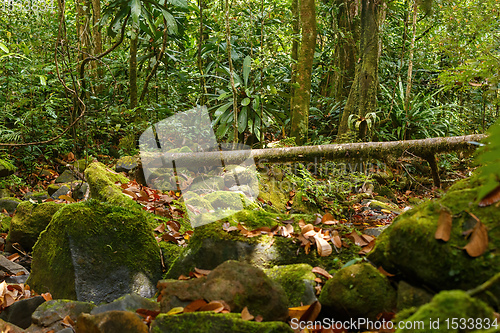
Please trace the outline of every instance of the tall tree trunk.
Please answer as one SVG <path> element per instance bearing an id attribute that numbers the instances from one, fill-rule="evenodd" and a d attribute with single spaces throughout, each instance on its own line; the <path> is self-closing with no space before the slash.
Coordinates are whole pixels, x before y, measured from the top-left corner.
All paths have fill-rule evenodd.
<path id="1" fill-rule="evenodd" d="M 405 98 L 405 110 L 407 114 L 410 101 L 410 97 L 412 85 L 413 66 L 414 48 L 416 36 L 417 11 L 418 7 L 417 5 L 417 1 L 415 0 L 413 4 L 413 9 L 412 32 L 412 37 L 409 52 L 409 60 L 408 69 L 407 82 Z"/>
<path id="2" fill-rule="evenodd" d="M 336 18 L 337 40 L 334 53 L 334 66 L 337 70 L 333 74 L 333 83 L 330 91 L 328 95 L 335 98 L 336 103 L 343 101 L 348 97 L 349 93 L 355 74 L 356 61 L 358 52 L 356 42 L 359 37 L 359 24 L 355 18 L 358 13 L 358 0 L 336 0 L 335 2 L 338 8 L 338 13 Z"/>
<path id="3" fill-rule="evenodd" d="M 311 79 L 312 66 L 314 57 L 316 42 L 316 23 L 315 0 L 300 0 L 300 19 L 302 31 L 300 48 L 298 56 L 296 82 L 298 86 L 294 91 L 291 102 L 291 131 L 290 136 L 296 138 L 296 143 L 300 145 L 304 144 L 307 140 L 308 134 L 308 123 L 310 99 Z"/>
<path id="4" fill-rule="evenodd" d="M 136 108 L 138 99 L 137 92 L 137 60 L 138 38 L 138 27 L 132 22 L 132 29 L 130 45 L 129 70 L 129 78 L 130 92 L 129 90 L 130 98 L 130 109 Z"/>
<path id="5" fill-rule="evenodd" d="M 95 56 L 99 55 L 103 52 L 102 43 L 102 36 L 101 32 L 99 28 L 99 22 L 101 18 L 101 5 L 100 0 L 92 0 L 93 34 L 93 55 Z M 95 71 L 94 74 L 97 82 L 99 82 L 103 75 L 103 71 L 102 68 L 97 61 L 91 62 L 92 66 Z M 99 83 L 96 87 L 96 93 L 102 92 L 103 88 L 103 84 Z"/>
<path id="6" fill-rule="evenodd" d="M 379 40 L 379 6 L 382 5 L 381 0 L 361 0 L 361 33 L 360 48 L 359 52 L 360 56 L 356 68 L 356 72 L 353 84 L 350 91 L 340 124 L 338 134 L 341 141 L 347 139 L 343 136 L 349 132 L 349 126 L 348 122 L 350 115 L 357 115 L 359 121 L 361 121 L 358 135 L 362 140 L 366 139 L 369 129 L 365 116 L 369 113 L 376 111 L 378 84 Z"/>

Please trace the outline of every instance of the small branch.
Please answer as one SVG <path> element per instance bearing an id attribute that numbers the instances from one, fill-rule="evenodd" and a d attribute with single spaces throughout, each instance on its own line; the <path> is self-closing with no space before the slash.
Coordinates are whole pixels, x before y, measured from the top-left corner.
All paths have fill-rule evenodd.
<path id="1" fill-rule="evenodd" d="M 498 282 L 500 281 L 500 273 L 497 273 L 491 278 L 482 284 L 475 288 L 467 291 L 467 293 L 471 296 L 475 296 L 483 292 L 484 292 L 493 286 Z"/>

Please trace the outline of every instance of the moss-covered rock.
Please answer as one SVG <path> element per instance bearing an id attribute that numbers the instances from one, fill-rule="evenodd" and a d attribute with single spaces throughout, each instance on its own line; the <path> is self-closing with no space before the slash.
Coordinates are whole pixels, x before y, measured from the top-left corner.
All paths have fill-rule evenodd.
<path id="1" fill-rule="evenodd" d="M 177 315 L 170 315 L 160 314 L 151 325 L 150 333 L 292 333 L 293 331 L 288 325 L 282 322 L 265 322 L 245 321 L 241 319 L 241 315 L 236 313 L 224 314 L 219 314 L 208 312 L 196 312 L 194 313 L 185 313 Z"/>
<path id="2" fill-rule="evenodd" d="M 114 205 L 132 209 L 136 209 L 140 208 L 140 205 L 130 198 L 124 195 L 121 188 L 114 183 L 128 183 L 128 179 L 122 175 L 114 172 L 101 163 L 97 162 L 94 162 L 89 165 L 85 171 L 86 178 L 90 187 L 90 193 L 91 197 L 100 201 L 110 203 Z"/>
<path id="3" fill-rule="evenodd" d="M 41 192 L 37 192 L 31 193 L 33 192 L 28 192 L 23 196 L 23 200 L 30 200 L 39 203 L 41 203 L 49 197 L 47 192 L 45 191 L 39 191 Z"/>
<path id="4" fill-rule="evenodd" d="M 73 173 L 73 172 L 67 169 L 68 170 L 63 171 L 63 172 L 60 176 L 55 179 L 55 183 L 66 183 L 71 182 L 77 180 L 77 179 Z"/>
<path id="5" fill-rule="evenodd" d="M 394 327 L 408 327 L 408 329 L 397 329 L 397 333 L 409 332 L 414 333 L 441 332 L 445 333 L 472 332 L 478 327 L 475 323 L 479 318 L 486 319 L 481 323 L 485 323 L 487 319 L 491 324 L 493 321 L 493 310 L 483 302 L 470 296 L 466 292 L 459 290 L 453 290 L 449 291 L 443 291 L 436 295 L 431 302 L 420 307 L 417 311 L 406 318 L 401 318 L 402 314 L 396 317 L 397 325 Z M 466 325 L 463 329 L 459 327 L 464 324 L 461 320 L 468 324 L 472 323 L 468 319 L 473 319 L 474 325 Z M 458 325 L 458 327 L 453 328 L 453 318 Z M 416 327 L 417 323 L 421 327 Z"/>
<path id="6" fill-rule="evenodd" d="M 0 178 L 5 177 L 6 177 L 13 174 L 16 171 L 16 167 L 10 163 L 4 160 L 0 159 Z"/>
<path id="7" fill-rule="evenodd" d="M 213 208 L 219 210 L 229 209 L 238 211 L 243 209 L 250 205 L 251 203 L 243 194 L 235 192 L 227 191 L 218 191 L 207 194 L 203 198 L 208 201 Z"/>
<path id="8" fill-rule="evenodd" d="M 85 302 L 81 302 L 69 300 L 57 299 L 59 300 L 50 300 L 40 305 L 31 316 L 32 320 L 32 324 L 28 330 L 28 332 L 39 332 L 43 330 L 48 331 L 51 329 L 58 331 L 64 328 L 62 321 L 67 315 L 71 320 L 76 321 L 78 317 L 81 313 L 89 313 L 95 306 L 95 304 Z"/>
<path id="9" fill-rule="evenodd" d="M 2 214 L 0 214 L 0 232 L 5 233 L 7 233 L 10 227 L 10 222 L 11 224 L 12 217 Z"/>
<path id="10" fill-rule="evenodd" d="M 7 239 L 7 251 L 13 251 L 12 244 L 16 243 L 20 244 L 23 249 L 30 252 L 37 240 L 41 232 L 46 228 L 53 216 L 63 205 L 52 202 L 47 202 L 39 204 L 34 204 L 28 201 L 24 201 L 18 206 L 15 214 L 13 217 L 11 222 Z"/>
<path id="11" fill-rule="evenodd" d="M 313 223 L 316 217 L 312 215 L 288 215 L 268 212 L 261 210 L 243 210 L 235 214 L 218 221 L 197 227 L 187 246 L 180 254 L 167 273 L 166 277 L 176 279 L 182 274 L 186 275 L 195 268 L 212 269 L 227 260 L 235 260 L 244 261 L 261 268 L 268 268 L 279 265 L 307 263 L 313 266 L 320 266 L 328 270 L 338 269 L 351 259 L 359 257 L 360 247 L 353 244 L 348 248 L 342 248 L 340 252 L 326 257 L 320 257 L 315 249 L 306 255 L 304 248 L 294 239 L 276 236 L 272 237 L 265 235 L 254 237 L 246 237 L 239 231 L 226 232 L 221 226 L 227 222 L 231 226 L 236 226 L 240 223 L 250 230 L 262 227 L 274 227 L 283 220 L 294 219 L 295 223 L 292 224 L 296 232 L 300 232 L 298 221 L 303 218 L 306 223 Z"/>
<path id="12" fill-rule="evenodd" d="M 194 192 L 188 192 L 183 196 L 184 198 L 184 203 L 192 206 L 199 210 L 200 210 L 201 213 L 206 213 L 206 212 L 214 210 L 214 209 L 210 202 L 203 197 L 200 196 Z"/>
<path id="13" fill-rule="evenodd" d="M 400 281 L 398 284 L 397 295 L 397 307 L 398 311 L 414 307 L 418 307 L 427 303 L 432 300 L 433 294 L 421 288 L 412 285 L 404 281 Z"/>
<path id="14" fill-rule="evenodd" d="M 288 299 L 288 307 L 294 307 L 311 304 L 317 300 L 315 293 L 315 276 L 312 272 L 312 266 L 305 264 L 294 264 L 290 265 L 276 266 L 270 269 L 265 270 L 266 274 L 273 280 L 279 283 L 283 287 Z"/>
<path id="15" fill-rule="evenodd" d="M 92 200 L 86 202 L 66 205 L 57 212 L 34 246 L 31 274 L 27 283 L 35 290 L 40 293 L 49 291 L 56 298 L 62 298 L 100 303 L 104 301 L 108 302 L 133 291 L 145 297 L 152 297 L 155 292 L 156 281 L 161 277 L 161 264 L 159 248 L 153 234 L 145 212 L 118 207 Z"/>
<path id="16" fill-rule="evenodd" d="M 93 315 L 83 313 L 78 317 L 75 328 L 77 332 L 85 332 L 108 333 L 116 332 L 125 333 L 148 333 L 149 331 L 145 323 L 143 323 L 139 316 L 132 312 L 124 311 L 111 311 Z"/>
<path id="17" fill-rule="evenodd" d="M 371 261 L 384 267 L 388 272 L 395 273 L 400 272 L 405 280 L 429 287 L 433 290 L 456 289 L 469 290 L 489 279 L 497 272 L 500 265 L 500 257 L 496 253 L 496 249 L 500 248 L 500 229 L 497 224 L 500 219 L 500 210 L 494 205 L 486 207 L 479 207 L 476 202 L 478 191 L 481 182 L 476 176 L 470 179 L 461 181 L 451 187 L 447 193 L 442 198 L 424 203 L 415 208 L 400 215 L 378 238 L 375 248 L 368 256 Z M 470 257 L 463 249 L 469 241 L 462 233 L 473 228 L 476 222 L 471 214 L 477 217 L 488 229 L 489 244 L 488 248 L 484 254 L 475 258 Z M 451 212 L 453 219 L 451 234 L 448 243 L 434 238 L 442 206 L 447 207 Z M 493 286 L 490 291 L 496 299 L 500 299 L 500 286 Z M 491 299 L 491 305 L 496 302 Z"/>
<path id="18" fill-rule="evenodd" d="M 116 172 L 123 172 L 127 173 L 131 171 L 138 166 L 138 158 L 133 156 L 123 156 L 116 162 L 115 167 Z"/>
<path id="19" fill-rule="evenodd" d="M 319 299 L 321 304 L 330 308 L 330 317 L 347 319 L 354 318 L 367 318 L 371 320 L 376 320 L 379 314 L 386 312 L 393 312 L 396 305 L 396 292 L 391 285 L 387 278 L 371 265 L 367 263 L 362 263 L 349 266 L 340 270 L 330 279 L 325 284 L 321 292 Z"/>
<path id="20" fill-rule="evenodd" d="M 172 297 L 182 301 L 193 301 L 200 298 L 210 301 L 222 300 L 227 303 L 233 312 L 241 312 L 245 306 L 254 316 L 261 315 L 266 321 L 275 320 L 284 320 L 288 317 L 287 298 L 285 292 L 279 284 L 273 281 L 261 270 L 248 264 L 236 261 L 226 261 L 210 272 L 207 277 L 186 281 L 166 280 L 158 284 L 161 291 L 161 312 L 168 312 L 172 307 Z"/>

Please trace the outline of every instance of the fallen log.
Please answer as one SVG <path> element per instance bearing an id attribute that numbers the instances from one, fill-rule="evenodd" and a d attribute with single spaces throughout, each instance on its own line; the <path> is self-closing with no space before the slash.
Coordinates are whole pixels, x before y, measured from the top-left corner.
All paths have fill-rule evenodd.
<path id="1" fill-rule="evenodd" d="M 417 140 L 382 142 L 370 142 L 291 147 L 243 150 L 237 150 L 185 153 L 164 153 L 159 150 L 150 152 L 141 152 L 142 167 L 156 167 L 173 168 L 181 166 L 188 167 L 207 166 L 225 164 L 240 164 L 246 161 L 253 161 L 259 164 L 269 162 L 291 162 L 295 161 L 312 162 L 339 160 L 385 160 L 390 156 L 400 157 L 406 152 L 426 160 L 431 168 L 435 187 L 440 187 L 440 182 L 435 154 L 473 150 L 478 147 L 474 142 L 482 141 L 487 136 L 483 134 L 451 137 L 441 137 Z"/>

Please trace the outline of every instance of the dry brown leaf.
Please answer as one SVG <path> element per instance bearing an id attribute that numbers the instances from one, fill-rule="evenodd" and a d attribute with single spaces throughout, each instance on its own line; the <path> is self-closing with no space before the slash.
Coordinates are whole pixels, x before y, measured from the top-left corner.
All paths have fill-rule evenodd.
<path id="1" fill-rule="evenodd" d="M 153 230 L 160 233 L 164 233 L 165 231 L 165 223 L 163 223 L 161 224 Z"/>
<path id="2" fill-rule="evenodd" d="M 452 216 L 450 210 L 446 207 L 441 207 L 440 212 L 437 229 L 435 233 L 435 239 L 440 239 L 446 242 L 450 239 L 451 232 L 452 228 Z"/>
<path id="3" fill-rule="evenodd" d="M 351 233 L 346 236 L 357 245 L 362 247 L 368 245 L 368 242 L 367 242 L 361 237 L 355 232 L 357 231 L 352 231 Z"/>
<path id="4" fill-rule="evenodd" d="M 332 278 L 333 276 L 330 274 L 324 269 L 320 267 L 314 267 L 312 270 L 313 273 L 316 273 L 321 275 L 327 278 L 328 279 Z"/>
<path id="5" fill-rule="evenodd" d="M 321 310 L 321 304 L 317 301 L 315 301 L 315 302 L 311 304 L 307 310 L 302 315 L 299 320 L 299 322 L 314 322 L 315 320 L 318 316 Z"/>
<path id="6" fill-rule="evenodd" d="M 499 185 L 485 196 L 479 203 L 478 205 L 481 207 L 485 207 L 497 202 L 500 201 L 500 185 Z"/>
<path id="7" fill-rule="evenodd" d="M 49 293 L 44 293 L 40 295 L 45 299 L 45 301 L 53 300 L 52 299 L 52 295 Z"/>
<path id="8" fill-rule="evenodd" d="M 244 308 L 241 313 L 241 318 L 245 321 L 249 321 L 254 319 L 255 317 L 252 315 L 250 313 L 247 307 L 244 307 Z"/>
<path id="9" fill-rule="evenodd" d="M 365 255 L 367 254 L 374 248 L 375 244 L 375 240 L 371 240 L 369 244 L 363 247 L 363 248 L 357 253 L 361 255 Z"/>
<path id="10" fill-rule="evenodd" d="M 199 274 L 206 275 L 210 274 L 211 270 L 200 269 L 195 267 L 194 270 L 195 272 Z"/>
<path id="11" fill-rule="evenodd" d="M 261 315 L 257 315 L 255 318 L 255 321 L 258 322 L 262 322 L 263 321 L 263 317 Z"/>
<path id="12" fill-rule="evenodd" d="M 332 252 L 332 248 L 329 243 L 320 237 L 318 236 L 314 236 L 315 239 L 318 252 L 319 255 L 324 257 L 325 256 L 329 256 Z"/>
<path id="13" fill-rule="evenodd" d="M 224 308 L 224 306 L 221 302 L 217 301 L 211 301 L 211 302 L 203 306 L 198 310 L 201 311 L 209 311 L 217 313 L 221 312 Z"/>
<path id="14" fill-rule="evenodd" d="M 381 266 L 379 266 L 378 269 L 379 272 L 388 277 L 391 277 L 395 276 L 395 275 L 388 272 Z"/>
<path id="15" fill-rule="evenodd" d="M 333 221 L 335 220 L 333 216 L 329 213 L 325 213 L 327 214 L 324 214 L 321 220 L 321 223 L 324 223 L 328 221 Z"/>
<path id="16" fill-rule="evenodd" d="M 471 257 L 477 257 L 481 255 L 485 252 L 488 247 L 488 233 L 486 227 L 478 220 L 474 228 L 469 242 L 464 248 Z"/>
<path id="17" fill-rule="evenodd" d="M 20 254 L 16 253 L 13 254 L 7 257 L 5 257 L 11 261 L 14 261 L 18 259 L 20 256 Z"/>
<path id="18" fill-rule="evenodd" d="M 336 230 L 332 232 L 332 242 L 337 248 L 341 248 L 342 246 L 342 241 L 339 235 L 338 230 L 337 232 Z"/>
<path id="19" fill-rule="evenodd" d="M 311 224 L 309 224 L 302 226 L 301 227 L 299 223 L 299 225 L 301 230 L 301 232 L 304 236 L 307 232 L 312 231 L 314 231 L 314 226 Z"/>
<path id="20" fill-rule="evenodd" d="M 289 308 L 289 317 L 298 319 L 299 318 L 309 309 L 309 305 L 304 305 L 306 306 L 302 306 Z"/>
<path id="21" fill-rule="evenodd" d="M 184 309 L 183 313 L 193 312 L 197 311 L 204 306 L 208 304 L 207 303 L 206 301 L 202 299 L 198 299 L 198 300 L 193 301 L 187 305 Z"/>

